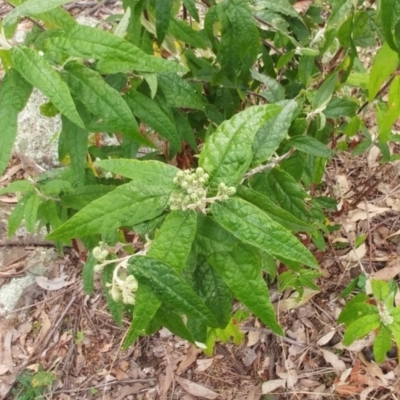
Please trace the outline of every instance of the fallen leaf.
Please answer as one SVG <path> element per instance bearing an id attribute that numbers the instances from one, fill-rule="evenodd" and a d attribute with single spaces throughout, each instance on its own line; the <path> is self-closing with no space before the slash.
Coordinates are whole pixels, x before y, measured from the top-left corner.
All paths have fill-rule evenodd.
<path id="1" fill-rule="evenodd" d="M 65 277 L 61 277 L 50 280 L 46 277 L 42 276 L 37 276 L 36 279 L 36 283 L 42 288 L 49 291 L 55 291 L 70 285 L 75 282 L 71 281 L 67 281 L 66 282 Z"/>
<path id="2" fill-rule="evenodd" d="M 310 388 L 316 387 L 320 385 L 320 382 L 305 378 L 300 380 L 299 381 L 300 385 L 305 387 Z"/>
<path id="3" fill-rule="evenodd" d="M 337 355 L 329 351 L 322 349 L 321 350 L 321 351 L 326 362 L 332 365 L 337 375 L 339 376 L 341 372 L 345 371 L 346 367 L 345 363 L 341 360 L 339 358 Z"/>
<path id="4" fill-rule="evenodd" d="M 261 390 L 261 384 L 258 385 L 253 387 L 249 389 L 248 395 L 246 400 L 259 400 L 262 395 Z"/>
<path id="5" fill-rule="evenodd" d="M 382 280 L 387 281 L 393 278 L 399 274 L 400 274 L 400 263 L 398 260 L 394 260 L 391 262 L 389 262 L 387 266 L 371 275 L 373 276 L 370 277 L 377 280 Z"/>
<path id="6" fill-rule="evenodd" d="M 258 343 L 258 342 L 260 338 L 260 331 L 249 331 L 248 333 L 248 337 L 247 346 L 249 347 L 253 346 Z"/>
<path id="7" fill-rule="evenodd" d="M 207 370 L 212 364 L 214 359 L 212 358 L 209 358 L 205 359 L 198 359 L 196 362 L 198 366 L 197 367 L 195 370 L 196 373 L 203 372 Z"/>
<path id="8" fill-rule="evenodd" d="M 302 14 L 306 13 L 312 4 L 313 2 L 313 0 L 298 0 L 293 4 L 293 8 L 299 13 Z"/>
<path id="9" fill-rule="evenodd" d="M 108 343 L 104 344 L 100 349 L 97 350 L 101 353 L 104 353 L 109 351 L 112 347 L 112 343 Z"/>
<path id="10" fill-rule="evenodd" d="M 9 367 L 3 364 L 0 364 L 0 375 L 2 375 L 8 372 L 10 369 Z"/>
<path id="11" fill-rule="evenodd" d="M 202 351 L 202 350 L 195 347 L 196 346 L 191 346 L 187 354 L 187 356 L 180 364 L 176 371 L 177 376 L 178 375 L 180 374 L 188 368 L 196 361 L 197 357 Z"/>
<path id="12" fill-rule="evenodd" d="M 332 330 L 330 331 L 324 335 L 317 341 L 317 345 L 322 346 L 328 343 L 332 338 L 336 332 L 335 330 Z"/>
<path id="13" fill-rule="evenodd" d="M 212 400 L 216 399 L 220 396 L 217 393 L 203 386 L 196 383 L 180 377 L 180 376 L 175 375 L 175 378 L 177 382 L 182 388 L 190 394 L 194 396 L 203 397 L 207 399 Z"/>
<path id="14" fill-rule="evenodd" d="M 262 394 L 267 394 L 272 392 L 278 388 L 281 387 L 285 387 L 286 381 L 286 379 L 278 379 L 274 380 L 271 380 L 263 383 L 262 386 Z"/>
<path id="15" fill-rule="evenodd" d="M 297 292 L 292 293 L 290 297 L 284 300 L 279 301 L 278 303 L 274 304 L 274 309 L 278 312 L 285 312 L 295 308 L 297 308 L 307 303 L 313 297 L 320 292 L 318 291 L 307 288 L 305 288 L 303 297 L 299 299 L 299 293 Z"/>

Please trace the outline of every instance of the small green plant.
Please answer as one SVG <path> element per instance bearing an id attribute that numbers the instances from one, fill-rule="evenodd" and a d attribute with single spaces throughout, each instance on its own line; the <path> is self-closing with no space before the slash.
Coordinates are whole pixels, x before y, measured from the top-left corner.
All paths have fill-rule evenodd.
<path id="1" fill-rule="evenodd" d="M 43 371 L 40 366 L 38 372 L 34 372 L 26 370 L 22 374 L 17 377 L 17 385 L 12 391 L 13 396 L 14 394 L 16 400 L 36 400 L 44 397 L 44 396 L 49 390 L 51 386 L 56 379 L 53 373 Z"/>
<path id="2" fill-rule="evenodd" d="M 388 282 L 371 279 L 366 280 L 366 289 L 367 293 L 360 293 L 351 298 L 346 304 L 337 321 L 344 324 L 346 328 L 343 340 L 343 345 L 351 345 L 355 340 L 363 338 L 374 331 L 376 335 L 373 346 L 374 357 L 377 362 L 382 362 L 386 359 L 386 354 L 392 347 L 392 336 L 399 347 L 400 345 L 400 308 L 395 306 L 394 299 L 398 289 L 397 284 L 392 280 Z"/>

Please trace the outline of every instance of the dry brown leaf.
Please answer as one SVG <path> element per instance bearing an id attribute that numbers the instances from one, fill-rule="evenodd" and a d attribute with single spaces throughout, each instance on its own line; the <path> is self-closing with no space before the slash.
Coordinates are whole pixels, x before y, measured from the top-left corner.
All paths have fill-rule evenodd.
<path id="1" fill-rule="evenodd" d="M 161 374 L 159 378 L 160 390 L 160 399 L 167 399 L 167 394 L 170 387 L 173 381 L 173 376 L 172 371 L 169 365 L 167 365 L 165 372 L 165 374 Z"/>
<path id="2" fill-rule="evenodd" d="M 49 280 L 47 277 L 41 276 L 37 276 L 36 279 L 36 283 L 42 288 L 49 291 L 55 291 L 70 285 L 74 282 L 72 281 L 66 281 L 65 278 L 67 277 L 61 277 Z"/>
<path id="3" fill-rule="evenodd" d="M 325 334 L 317 341 L 317 345 L 322 346 L 328 343 L 332 338 L 336 332 L 336 330 L 332 329 L 334 330 L 332 330 Z"/>
<path id="4" fill-rule="evenodd" d="M 297 292 L 292 293 L 290 297 L 284 300 L 282 300 L 277 303 L 273 305 L 275 310 L 278 312 L 285 312 L 295 308 L 297 308 L 307 303 L 313 297 L 320 292 L 318 291 L 307 288 L 305 288 L 303 297 L 299 300 L 299 293 Z"/>
<path id="5" fill-rule="evenodd" d="M 139 393 L 142 389 L 146 388 L 146 386 L 140 383 L 135 383 L 134 385 L 121 388 L 121 392 L 119 396 L 114 399 L 117 400 L 122 400 L 126 399 L 130 395 Z"/>
<path id="6" fill-rule="evenodd" d="M 295 2 L 293 5 L 293 7 L 298 13 L 302 14 L 306 13 L 308 9 L 309 9 L 313 2 L 313 0 L 299 0 Z"/>
<path id="7" fill-rule="evenodd" d="M 260 331 L 249 331 L 248 336 L 247 346 L 249 347 L 253 346 L 258 343 L 258 342 L 260 338 Z"/>
<path id="8" fill-rule="evenodd" d="M 260 384 L 251 388 L 250 389 L 246 400 L 258 400 L 261 398 L 262 394 L 261 389 L 262 385 Z"/>
<path id="9" fill-rule="evenodd" d="M 262 386 L 262 394 L 268 394 L 274 391 L 278 388 L 281 387 L 285 387 L 286 383 L 286 379 L 278 379 L 274 380 L 271 380 L 263 383 Z"/>
<path id="10" fill-rule="evenodd" d="M 113 343 L 105 343 L 99 350 L 98 348 L 98 352 L 103 353 L 108 352 L 112 347 Z"/>
<path id="11" fill-rule="evenodd" d="M 194 396 L 203 397 L 207 399 L 212 400 L 219 398 L 219 394 L 203 386 L 196 383 L 183 378 L 179 376 L 175 375 L 176 380 L 182 388 L 190 394 Z"/>
<path id="12" fill-rule="evenodd" d="M 0 199 L 1 202 L 9 204 L 15 204 L 19 201 L 18 200 L 16 196 L 8 197 L 10 196 L 1 196 Z"/>
<path id="13" fill-rule="evenodd" d="M 337 375 L 340 375 L 340 373 L 346 370 L 346 366 L 344 362 L 342 360 L 341 361 L 337 355 L 329 351 L 322 349 L 321 350 L 321 351 L 326 362 L 332 365 Z"/>
<path id="14" fill-rule="evenodd" d="M 398 260 L 394 260 L 391 262 L 389 262 L 387 266 L 380 270 L 374 273 L 371 277 L 374 279 L 387 281 L 393 278 L 397 275 L 400 274 L 400 263 Z"/>
<path id="15" fill-rule="evenodd" d="M 0 375 L 3 375 L 9 371 L 10 369 L 9 367 L 3 364 L 0 364 Z"/>
<path id="16" fill-rule="evenodd" d="M 320 382 L 305 378 L 300 380 L 299 381 L 300 385 L 309 388 L 313 388 L 319 386 L 320 386 Z"/>
<path id="17" fill-rule="evenodd" d="M 192 345 L 189 350 L 186 357 L 180 364 L 177 370 L 176 369 L 176 374 L 179 375 L 180 374 L 188 368 L 196 361 L 197 357 L 202 351 L 203 350 L 199 349 Z"/>
<path id="18" fill-rule="evenodd" d="M 197 367 L 195 370 L 196 373 L 203 372 L 207 370 L 212 364 L 214 359 L 212 358 L 209 358 L 205 359 L 198 359 L 196 362 L 198 366 Z"/>

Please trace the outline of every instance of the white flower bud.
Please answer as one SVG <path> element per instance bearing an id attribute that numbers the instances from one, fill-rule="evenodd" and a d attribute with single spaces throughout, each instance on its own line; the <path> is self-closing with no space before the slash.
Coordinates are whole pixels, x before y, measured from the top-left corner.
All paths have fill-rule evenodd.
<path id="1" fill-rule="evenodd" d="M 236 192 L 236 188 L 234 187 L 228 187 L 227 192 L 228 195 L 231 196 L 235 194 Z"/>
<path id="2" fill-rule="evenodd" d="M 107 172 L 104 177 L 107 179 L 111 179 L 113 176 L 114 175 L 110 172 Z"/>
<path id="3" fill-rule="evenodd" d="M 205 172 L 203 168 L 199 167 L 198 167 L 195 172 L 198 177 L 199 175 L 199 177 L 203 176 Z"/>
<path id="4" fill-rule="evenodd" d="M 229 197 L 227 194 L 223 194 L 223 196 L 222 194 L 220 198 L 221 200 L 222 201 L 226 201 L 230 198 Z"/>

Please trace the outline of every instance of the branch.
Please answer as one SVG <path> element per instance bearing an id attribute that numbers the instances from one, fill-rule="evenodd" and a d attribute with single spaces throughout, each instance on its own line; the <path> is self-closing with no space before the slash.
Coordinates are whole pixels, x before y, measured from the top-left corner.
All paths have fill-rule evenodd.
<path id="1" fill-rule="evenodd" d="M 290 157 L 294 151 L 293 148 L 283 155 L 278 157 L 273 161 L 267 164 L 256 167 L 245 174 L 243 179 L 242 182 L 252 176 L 259 173 L 269 169 L 271 169 L 278 165 L 280 162 Z"/>

